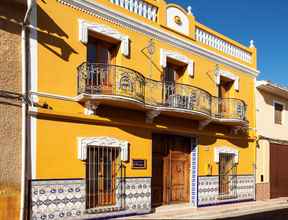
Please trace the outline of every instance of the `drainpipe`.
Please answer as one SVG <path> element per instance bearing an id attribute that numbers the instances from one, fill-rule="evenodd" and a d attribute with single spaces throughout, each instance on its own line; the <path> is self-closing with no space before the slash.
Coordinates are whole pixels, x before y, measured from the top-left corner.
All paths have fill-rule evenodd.
<path id="1" fill-rule="evenodd" d="M 28 104 L 24 101 L 22 104 L 22 138 L 21 136 L 22 141 L 21 152 L 21 186 L 20 209 L 20 220 L 28 219 L 27 212 L 28 214 L 28 188 L 27 170 L 27 153 L 29 145 L 28 144 L 27 134 L 28 124 L 27 116 L 28 110 Z M 31 11 L 33 6 L 32 1 L 34 0 L 27 0 L 27 8 L 23 22 L 21 33 L 21 48 L 22 60 L 21 58 L 22 66 L 22 93 L 27 99 L 28 91 L 27 81 L 29 74 L 29 61 L 28 56 L 30 55 L 26 52 L 29 50 L 28 42 L 29 38 L 29 31 L 27 27 L 29 22 L 29 15 Z"/>

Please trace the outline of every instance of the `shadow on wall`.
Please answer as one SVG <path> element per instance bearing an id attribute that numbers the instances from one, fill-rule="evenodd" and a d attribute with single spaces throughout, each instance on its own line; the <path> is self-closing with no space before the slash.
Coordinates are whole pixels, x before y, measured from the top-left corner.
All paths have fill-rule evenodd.
<path id="1" fill-rule="evenodd" d="M 285 104 L 285 100 L 287 103 L 287 98 L 286 100 L 283 98 L 279 98 L 276 96 L 271 95 L 268 93 L 264 91 L 258 90 L 259 94 L 260 93 L 264 100 L 267 105 L 269 105 L 273 106 L 273 101 L 277 101 L 284 102 Z M 288 105 L 285 105 L 285 110 L 288 111 Z"/>
<path id="2" fill-rule="evenodd" d="M 65 41 L 65 37 L 67 40 L 69 37 L 57 24 L 38 4 L 37 7 L 37 24 L 38 28 L 37 31 L 38 39 L 38 43 L 60 58 L 66 61 L 69 61 L 69 57 L 70 57 L 72 53 L 79 54 Z"/>
<path id="3" fill-rule="evenodd" d="M 51 52 L 63 60 L 68 61 L 72 53 L 78 54 L 64 39 L 68 39 L 68 36 L 56 23 L 41 7 L 37 5 L 37 26 L 38 42 Z M 1 1 L 0 8 L 0 29 L 1 29 L 10 33 L 20 35 L 21 33 L 24 18 L 26 10 L 26 6 L 22 5 L 13 4 L 13 9 L 10 3 L 2 3 Z M 16 12 L 11 14 L 11 11 Z"/>
<path id="4" fill-rule="evenodd" d="M 163 80 L 163 73 L 164 75 L 163 69 L 159 68 L 157 64 L 153 60 L 154 55 L 153 54 L 150 60 L 150 57 L 147 47 L 144 47 L 141 51 L 141 52 L 145 57 L 148 63 L 150 63 L 147 65 L 150 65 L 151 64 L 154 69 L 154 71 L 157 70 L 158 74 L 159 72 L 161 76 L 161 80 Z M 146 76 L 149 77 L 151 76 Z M 154 73 L 155 75 L 155 72 Z"/>
<path id="5" fill-rule="evenodd" d="M 22 23 L 25 15 L 26 9 L 25 5 L 23 3 L 23 5 L 15 3 L 11 4 L 12 3 L 4 2 L 4 4 L 1 0 L 0 9 L 0 30 L 3 30 L 12 34 L 15 34 L 20 35 L 21 33 L 22 27 Z M 13 12 L 13 13 L 10 12 L 14 11 Z"/>
<path id="6" fill-rule="evenodd" d="M 246 139 L 226 139 L 227 141 L 228 142 L 235 146 L 242 148 L 248 148 L 249 146 L 249 141 Z M 213 145 L 217 142 L 217 138 L 215 137 L 210 137 L 206 136 L 208 137 L 201 136 L 201 138 L 200 138 L 198 143 L 203 146 L 209 146 Z M 214 145 L 217 147 L 221 147 L 223 146 L 218 146 Z"/>

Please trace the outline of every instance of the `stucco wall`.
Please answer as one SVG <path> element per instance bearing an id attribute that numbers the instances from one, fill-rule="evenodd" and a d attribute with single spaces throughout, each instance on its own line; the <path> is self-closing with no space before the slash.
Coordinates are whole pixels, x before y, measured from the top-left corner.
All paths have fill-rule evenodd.
<path id="1" fill-rule="evenodd" d="M 46 3 L 38 0 L 37 15 L 37 21 L 39 29 L 37 33 L 38 41 L 38 66 L 37 87 L 39 92 L 44 92 L 73 97 L 77 95 L 77 67 L 86 60 L 87 50 L 87 46 L 79 41 L 79 18 L 92 23 L 100 24 L 115 30 L 122 34 L 129 36 L 130 42 L 130 57 L 125 57 L 118 51 L 115 64 L 133 69 L 150 78 L 150 62 L 145 49 L 151 37 L 145 34 L 138 32 L 132 28 L 127 28 L 100 18 L 96 16 L 92 16 L 76 9 L 63 5 L 56 1 L 50 1 Z M 163 69 L 160 65 L 160 48 L 176 52 L 194 61 L 195 63 L 194 77 L 189 77 L 187 69 L 179 82 L 199 87 L 204 89 L 213 95 L 217 96 L 218 92 L 215 80 L 215 73 L 216 63 L 212 60 L 206 57 L 197 55 L 181 48 L 176 47 L 158 39 L 154 39 L 155 45 L 155 52 L 153 56 L 152 77 L 155 80 L 161 80 Z M 231 73 L 240 78 L 239 85 L 239 91 L 232 91 L 231 97 L 244 100 L 247 105 L 247 118 L 249 121 L 249 127 L 255 128 L 255 112 L 254 93 L 250 92 L 254 90 L 254 77 L 227 65 L 219 64 L 220 68 Z M 53 110 L 60 109 L 65 112 L 71 112 L 78 111 L 78 105 L 75 104 L 70 107 L 59 105 L 52 100 L 47 103 L 53 105 Z M 66 17 L 70 17 L 68 23 Z M 111 10 L 115 9 L 111 5 Z M 116 10 L 120 8 L 114 6 Z M 105 4 L 109 4 L 108 0 Z M 163 29 L 162 31 L 168 31 Z"/>
<path id="2" fill-rule="evenodd" d="M 237 175 L 245 175 L 247 174 L 252 175 L 254 172 L 253 165 L 255 162 L 253 155 L 254 155 L 254 142 L 250 142 L 244 139 L 240 140 L 219 139 L 212 137 L 200 136 L 198 140 L 199 148 L 199 163 L 198 167 L 200 176 L 213 175 L 219 175 L 219 163 L 215 163 L 215 148 L 220 148 L 224 147 L 230 149 L 238 151 L 239 159 L 237 167 Z M 209 164 L 211 166 L 210 171 L 208 168 Z"/>
<path id="3" fill-rule="evenodd" d="M 19 202 L 20 194 L 21 172 L 21 102 L 14 101 L 0 96 L 0 179 L 0 219 L 19 219 Z M 0 90 L 8 90 L 14 92 L 21 92 L 21 25 L 20 23 L 24 16 L 25 10 L 24 6 L 19 6 L 13 3 L 3 3 L 1 0 L 0 9 L 0 86 Z"/>
<path id="4" fill-rule="evenodd" d="M 267 92 L 256 89 L 256 113 L 257 111 L 256 117 L 257 131 L 258 135 L 260 135 L 268 137 L 274 139 L 288 140 L 287 136 L 288 130 L 288 99 L 285 99 L 274 95 Z M 279 125 L 274 123 L 274 108 L 273 101 L 284 103 L 285 107 L 284 106 L 283 119 L 283 124 Z"/>
<path id="5" fill-rule="evenodd" d="M 269 183 L 270 172 L 269 168 L 270 160 L 270 145 L 268 140 L 259 140 L 258 145 L 256 149 L 256 183 Z M 263 175 L 263 181 L 261 181 L 261 175 Z"/>
<path id="6" fill-rule="evenodd" d="M 129 145 L 129 159 L 128 163 L 125 163 L 125 176 L 129 177 L 133 176 L 144 177 L 150 177 L 152 173 L 152 162 L 151 158 L 152 154 L 151 131 L 139 128 L 135 130 L 132 128 L 121 126 L 116 127 L 82 123 L 78 123 L 67 121 L 59 121 L 40 119 L 36 121 L 38 129 L 46 132 L 38 133 L 37 138 L 37 162 L 36 167 L 37 179 L 74 178 L 85 178 L 85 162 L 78 159 L 78 145 L 77 138 L 82 137 L 111 137 L 123 140 L 128 141 Z M 147 169 L 132 169 L 131 159 L 143 159 L 147 160 Z"/>
<path id="7" fill-rule="evenodd" d="M 0 89 L 21 93 L 21 22 L 23 19 L 25 12 L 24 6 L 19 6 L 16 4 L 10 4 L 1 3 L 0 10 L 1 15 L 0 22 L 0 68 Z M 0 103 L 0 144 L 1 148 L 0 161 L 0 182 L 4 184 L 20 185 L 20 175 L 21 167 L 20 169 L 21 151 L 21 103 L 12 100 L 1 98 Z"/>
<path id="8" fill-rule="evenodd" d="M 273 139 L 288 140 L 288 112 L 288 100 L 263 90 L 256 89 L 256 122 L 257 134 L 260 136 L 264 136 Z M 257 199 L 265 199 L 270 198 L 271 194 L 271 182 L 272 168 L 270 165 L 279 163 L 279 161 L 274 159 L 272 163 L 271 156 L 271 149 L 274 150 L 268 140 L 259 139 L 256 151 L 256 169 Z M 284 104 L 284 109 L 282 117 L 283 123 L 281 124 L 274 124 L 274 102 L 279 102 Z M 263 176 L 261 181 L 261 175 Z"/>

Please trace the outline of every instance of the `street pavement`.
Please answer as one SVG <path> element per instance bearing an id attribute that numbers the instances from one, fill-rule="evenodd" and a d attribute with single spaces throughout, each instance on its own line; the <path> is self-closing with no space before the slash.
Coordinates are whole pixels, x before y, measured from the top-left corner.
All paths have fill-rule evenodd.
<path id="1" fill-rule="evenodd" d="M 159 219 L 196 219 L 200 220 L 205 219 L 220 219 L 243 220 L 288 220 L 288 198 L 280 198 L 264 201 L 258 201 L 246 202 L 231 204 L 213 206 L 197 208 L 193 208 L 186 204 L 180 204 L 163 206 L 156 208 L 154 213 L 149 214 L 126 217 L 118 219 Z"/>

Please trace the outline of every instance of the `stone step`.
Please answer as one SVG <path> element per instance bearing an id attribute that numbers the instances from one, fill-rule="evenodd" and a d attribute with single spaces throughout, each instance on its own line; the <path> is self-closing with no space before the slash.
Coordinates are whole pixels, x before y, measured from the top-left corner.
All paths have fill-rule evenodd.
<path id="1" fill-rule="evenodd" d="M 170 211 L 185 209 L 190 208 L 194 208 L 188 203 L 182 203 L 180 204 L 174 204 L 164 205 L 154 208 L 155 213 L 166 213 Z"/>
<path id="2" fill-rule="evenodd" d="M 124 218 L 138 215 L 142 215 L 150 213 L 150 211 L 139 211 L 127 210 L 124 210 L 120 211 L 115 211 L 103 213 L 91 214 L 87 214 L 83 215 L 80 217 L 70 218 L 65 220 L 100 220 L 105 219 L 120 218 Z"/>

